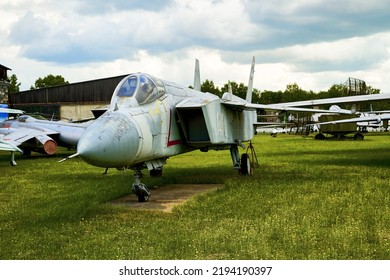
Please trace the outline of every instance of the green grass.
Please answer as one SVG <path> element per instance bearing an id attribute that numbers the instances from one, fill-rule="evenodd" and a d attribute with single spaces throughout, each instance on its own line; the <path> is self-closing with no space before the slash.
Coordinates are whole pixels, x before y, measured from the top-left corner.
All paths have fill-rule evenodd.
<path id="1" fill-rule="evenodd" d="M 260 165 L 251 177 L 240 177 L 232 168 L 229 151 L 209 152 L 194 152 L 170 158 L 161 178 L 144 177 L 143 182 L 151 186 L 172 183 L 225 183 L 225 188 L 194 197 L 186 203 L 175 208 L 172 213 L 147 210 L 137 210 L 107 203 L 113 199 L 129 193 L 133 177 L 132 171 L 122 172 L 110 169 L 108 175 L 102 175 L 103 169 L 90 166 L 78 159 L 57 164 L 57 160 L 72 153 L 65 150 L 55 157 L 47 157 L 34 154 L 29 160 L 17 155 L 18 167 L 12 167 L 8 165 L 9 153 L 0 153 L 0 259 L 390 259 L 390 154 L 388 134 L 374 135 L 368 134 L 363 141 L 315 141 L 311 138 L 283 135 L 273 138 L 268 135 L 257 135 L 253 141 Z"/>

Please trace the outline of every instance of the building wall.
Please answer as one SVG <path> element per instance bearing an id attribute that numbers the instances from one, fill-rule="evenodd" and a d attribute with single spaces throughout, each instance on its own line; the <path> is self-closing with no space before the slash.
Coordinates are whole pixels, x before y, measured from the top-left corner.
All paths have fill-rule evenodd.
<path id="1" fill-rule="evenodd" d="M 93 116 L 90 110 L 98 107 L 107 106 L 110 102 L 113 93 L 117 85 L 128 74 L 124 75 L 107 78 L 64 85 L 40 89 L 24 91 L 10 94 L 8 102 L 10 107 L 23 110 L 29 113 L 33 113 L 38 112 L 46 115 L 50 115 L 54 118 L 59 119 L 65 118 L 75 120 L 85 119 Z"/>
<path id="2" fill-rule="evenodd" d="M 72 120 L 82 120 L 89 119 L 94 117 L 91 110 L 97 108 L 97 104 L 88 104 L 86 105 L 62 105 L 60 108 L 60 115 L 62 119 L 71 121 Z"/>

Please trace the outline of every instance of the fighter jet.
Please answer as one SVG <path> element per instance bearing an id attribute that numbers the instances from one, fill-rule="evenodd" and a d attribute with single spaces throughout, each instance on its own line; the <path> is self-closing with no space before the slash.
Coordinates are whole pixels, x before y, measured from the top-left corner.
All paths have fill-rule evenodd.
<path id="1" fill-rule="evenodd" d="M 330 112 L 326 110 L 319 110 L 289 107 L 284 105 L 264 105 L 251 103 L 255 62 L 253 57 L 246 99 L 239 98 L 230 91 L 224 94 L 221 98 L 213 94 L 200 91 L 200 78 L 199 63 L 196 59 L 194 89 L 171 82 L 160 79 L 145 73 L 134 73 L 124 78 L 117 86 L 113 93 L 109 109 L 88 127 L 79 140 L 77 147 L 77 153 L 63 160 L 79 156 L 86 162 L 95 166 L 107 168 L 130 168 L 135 172 L 132 190 L 137 196 L 140 203 L 149 200 L 150 192 L 146 186 L 140 182 L 143 168 L 147 168 L 152 176 L 161 175 L 163 165 L 169 157 L 195 150 L 200 150 L 206 152 L 210 150 L 230 150 L 233 166 L 244 175 L 251 174 L 251 164 L 248 154 L 244 153 L 240 157 L 238 147 L 244 147 L 244 142 L 250 142 L 255 133 L 255 125 L 257 121 L 257 109 L 264 109 L 303 112 Z"/>
<path id="2" fill-rule="evenodd" d="M 57 146 L 68 147 L 76 147 L 78 140 L 90 122 L 78 124 L 71 123 L 60 121 L 41 120 L 27 115 L 22 115 L 12 119 L 11 119 L 0 122 L 0 150 L 12 152 L 10 162 L 12 166 L 16 166 L 17 164 L 15 160 L 15 151 L 28 156 L 33 151 L 50 155 L 54 154 L 57 150 Z M 24 113 L 23 111 L 12 109 L 0 109 L 0 111 L 10 114 L 20 114 Z"/>

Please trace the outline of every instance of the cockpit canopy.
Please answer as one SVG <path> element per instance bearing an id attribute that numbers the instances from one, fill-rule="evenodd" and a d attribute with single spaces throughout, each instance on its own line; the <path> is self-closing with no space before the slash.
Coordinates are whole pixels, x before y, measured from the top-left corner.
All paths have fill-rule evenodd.
<path id="1" fill-rule="evenodd" d="M 112 103 L 115 102 L 116 106 L 122 107 L 125 106 L 135 106 L 134 99 L 137 101 L 138 105 L 149 103 L 157 99 L 165 94 L 165 90 L 164 85 L 160 80 L 150 75 L 145 74 L 141 73 L 136 73 L 128 76 L 121 81 L 115 90 L 113 97 Z"/>

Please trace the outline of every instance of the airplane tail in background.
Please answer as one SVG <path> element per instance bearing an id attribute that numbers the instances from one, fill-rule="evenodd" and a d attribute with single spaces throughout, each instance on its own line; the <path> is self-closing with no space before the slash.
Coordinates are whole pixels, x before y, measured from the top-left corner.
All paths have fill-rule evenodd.
<path id="1" fill-rule="evenodd" d="M 253 84 L 255 63 L 255 57 L 253 57 L 252 62 L 251 68 L 250 75 L 248 83 L 248 88 L 246 97 L 246 101 L 251 104 L 252 100 Z"/>
<path id="2" fill-rule="evenodd" d="M 194 82 L 194 89 L 198 91 L 201 91 L 201 88 L 200 73 L 199 61 L 197 58 L 195 61 L 195 65 Z"/>

